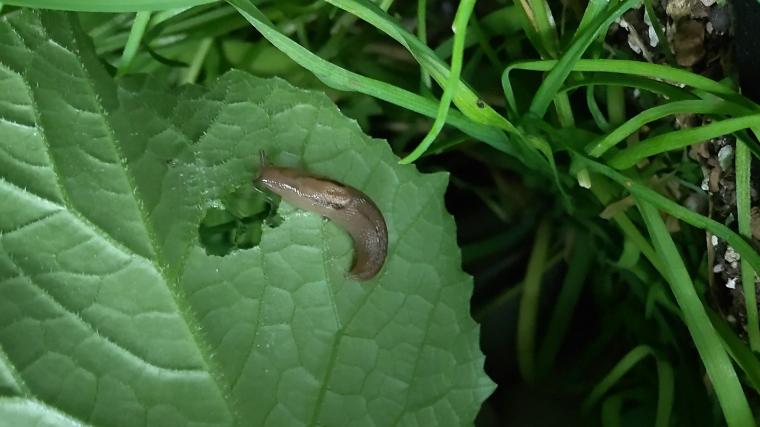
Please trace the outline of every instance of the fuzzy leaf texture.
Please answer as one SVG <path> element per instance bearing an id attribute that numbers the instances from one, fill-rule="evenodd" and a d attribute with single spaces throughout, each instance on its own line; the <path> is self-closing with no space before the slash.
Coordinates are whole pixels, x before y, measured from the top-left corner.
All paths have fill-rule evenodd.
<path id="1" fill-rule="evenodd" d="M 421 175 L 413 166 L 400 166 L 384 141 L 369 138 L 324 95 L 297 89 L 280 80 L 260 79 L 234 70 L 207 87 L 168 88 L 156 77 L 114 81 L 97 57 L 73 15 L 25 10 L 0 19 L 0 424 L 18 426 L 126 426 L 469 425 L 494 385 L 484 373 L 477 326 L 468 313 L 473 281 L 461 269 L 453 219 L 443 207 L 446 174 Z M 338 227 L 314 214 L 280 204 L 281 225 L 265 228 L 259 246 L 220 256 L 208 255 L 199 243 L 198 226 L 208 205 L 238 186 L 251 185 L 261 149 L 278 165 L 298 166 L 359 188 L 373 198 L 387 217 L 390 253 L 382 273 L 370 282 L 360 284 L 345 277 L 353 253 L 349 236 Z"/>

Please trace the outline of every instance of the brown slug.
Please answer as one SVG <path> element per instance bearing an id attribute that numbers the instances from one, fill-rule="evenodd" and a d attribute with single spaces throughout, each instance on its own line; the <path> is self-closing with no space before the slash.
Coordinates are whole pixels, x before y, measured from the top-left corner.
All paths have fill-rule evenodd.
<path id="1" fill-rule="evenodd" d="M 386 258 L 388 241 L 387 228 L 384 218 L 377 206 L 367 195 L 352 187 L 297 169 L 267 165 L 265 153 L 261 151 L 261 166 L 259 175 L 254 181 L 281 197 L 285 201 L 298 208 L 317 213 L 331 220 L 347 231 L 353 241 L 354 253 L 353 264 L 347 275 L 357 280 L 368 280 L 374 277 L 381 269 Z"/>

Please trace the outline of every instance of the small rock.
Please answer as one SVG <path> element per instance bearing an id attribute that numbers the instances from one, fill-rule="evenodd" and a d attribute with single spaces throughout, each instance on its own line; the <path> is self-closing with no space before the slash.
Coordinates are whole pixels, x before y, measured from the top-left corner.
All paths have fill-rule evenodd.
<path id="1" fill-rule="evenodd" d="M 714 30 L 717 34 L 723 34 L 729 31 L 731 23 L 730 17 L 727 7 L 714 7 L 709 10 L 709 21 L 712 25 Z"/>
<path id="2" fill-rule="evenodd" d="M 653 25 L 650 17 L 647 11 L 645 9 L 644 18 L 644 22 L 647 28 L 647 36 L 649 39 L 649 43 L 651 47 L 656 47 L 659 42 L 659 38 L 655 29 Z"/>
<path id="3" fill-rule="evenodd" d="M 676 60 L 678 64 L 684 67 L 690 67 L 702 60 L 705 55 L 704 45 L 705 31 L 704 25 L 701 22 L 687 19 L 679 21 L 676 26 L 675 34 L 673 38 L 673 45 L 676 55 Z"/>
<path id="4" fill-rule="evenodd" d="M 709 176 L 705 176 L 700 186 L 701 189 L 705 191 L 710 191 L 709 184 Z"/>
<path id="5" fill-rule="evenodd" d="M 730 169 L 732 165 L 733 157 L 734 159 L 733 151 L 733 147 L 730 145 L 726 145 L 721 147 L 718 153 L 718 158 L 721 169 L 725 171 Z"/>
<path id="6" fill-rule="evenodd" d="M 667 15 L 671 17 L 674 21 L 684 17 L 690 16 L 692 8 L 692 0 L 668 0 L 665 10 Z"/>
<path id="7" fill-rule="evenodd" d="M 666 14 L 671 17 L 676 22 L 682 18 L 699 18 L 706 17 L 710 8 L 704 5 L 703 1 L 697 0 L 666 0 L 667 3 L 665 7 Z M 703 0 L 707 2 L 711 0 Z"/>
<path id="8" fill-rule="evenodd" d="M 740 260 L 740 253 L 736 252 L 734 248 L 730 246 L 728 246 L 724 255 L 724 260 L 732 264 Z"/>

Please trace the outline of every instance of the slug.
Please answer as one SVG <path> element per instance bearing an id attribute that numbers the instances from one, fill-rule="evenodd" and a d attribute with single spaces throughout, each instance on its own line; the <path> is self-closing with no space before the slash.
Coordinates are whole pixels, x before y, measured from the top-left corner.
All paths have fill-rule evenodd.
<path id="1" fill-rule="evenodd" d="M 381 270 L 386 258 L 388 241 L 387 228 L 384 218 L 376 204 L 365 194 L 350 186 L 294 168 L 272 166 L 267 163 L 265 153 L 261 152 L 261 164 L 259 176 L 253 181 L 281 197 L 282 199 L 298 208 L 317 213 L 334 222 L 348 232 L 353 242 L 354 252 L 353 264 L 348 273 L 349 277 L 362 281 L 371 279 Z"/>

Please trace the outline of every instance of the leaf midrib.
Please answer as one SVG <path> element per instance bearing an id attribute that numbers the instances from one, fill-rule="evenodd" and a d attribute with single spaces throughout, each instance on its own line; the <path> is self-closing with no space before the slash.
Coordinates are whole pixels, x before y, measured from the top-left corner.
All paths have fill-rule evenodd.
<path id="1" fill-rule="evenodd" d="M 156 257 L 155 261 L 138 255 L 104 230 L 94 224 L 73 205 L 67 190 L 60 180 L 60 172 L 52 152 L 51 145 L 41 119 L 41 111 L 38 107 L 36 96 L 25 74 L 11 70 L 11 72 L 18 74 L 23 82 L 27 92 L 40 136 L 45 146 L 47 156 L 63 199 L 65 208 L 97 234 L 116 248 L 146 260 L 158 273 L 167 287 L 177 309 L 178 315 L 184 322 L 190 336 L 207 369 L 207 373 L 216 386 L 234 424 L 241 424 L 238 412 L 234 406 L 236 401 L 232 397 L 230 385 L 225 379 L 220 367 L 213 362 L 212 352 L 203 336 L 201 327 L 191 310 L 189 303 L 179 288 L 179 283 L 168 275 L 162 259 L 160 247 L 155 236 L 155 232 L 143 207 L 143 200 L 138 197 L 139 188 L 134 184 L 135 180 L 127 165 L 126 158 L 120 147 L 113 128 L 108 119 L 92 84 L 92 77 L 84 64 L 77 63 L 84 74 L 89 97 L 95 100 L 96 112 L 109 135 L 109 139 L 122 164 L 122 170 L 130 185 L 135 191 L 131 192 L 150 245 Z M 73 43 L 81 45 L 81 33 L 72 28 L 74 35 Z M 31 50 L 19 33 L 13 29 L 16 36 L 27 49 Z M 72 55 L 76 56 L 75 52 L 58 45 Z M 48 35 L 47 31 L 40 25 L 44 35 Z"/>

